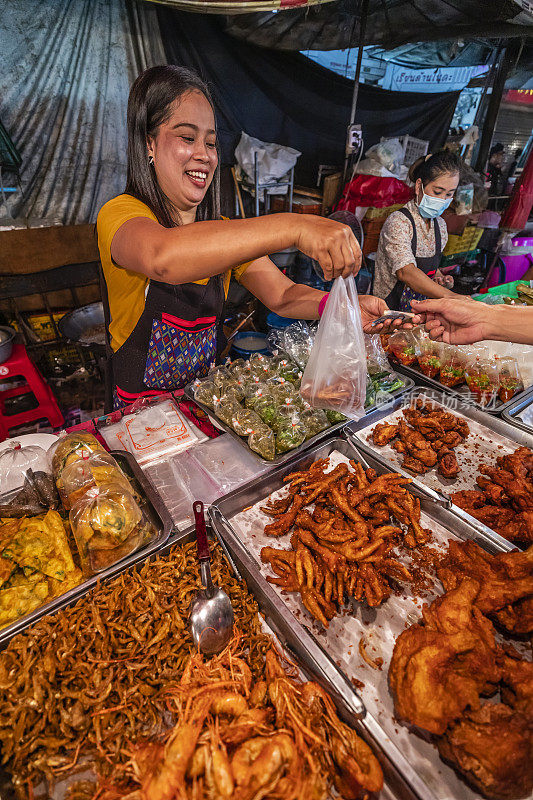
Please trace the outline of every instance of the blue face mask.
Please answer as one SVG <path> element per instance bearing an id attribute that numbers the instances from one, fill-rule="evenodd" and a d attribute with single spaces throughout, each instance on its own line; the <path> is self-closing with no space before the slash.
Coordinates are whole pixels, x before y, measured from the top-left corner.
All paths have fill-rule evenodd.
<path id="1" fill-rule="evenodd" d="M 422 217 L 428 219 L 433 219 L 441 215 L 450 205 L 453 198 L 445 199 L 427 195 L 428 194 L 423 193 L 423 197 L 418 205 L 419 212 Z"/>

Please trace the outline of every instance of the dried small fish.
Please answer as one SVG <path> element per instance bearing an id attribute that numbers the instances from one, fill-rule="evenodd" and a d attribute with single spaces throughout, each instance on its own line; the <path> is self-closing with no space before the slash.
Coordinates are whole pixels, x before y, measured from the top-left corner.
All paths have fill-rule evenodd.
<path id="1" fill-rule="evenodd" d="M 2 761 L 22 797 L 45 778 L 50 786 L 74 768 L 79 761 L 92 763 L 104 778 L 118 764 L 126 760 L 125 743 L 143 735 L 162 733 L 172 722 L 159 698 L 161 689 L 180 679 L 193 646 L 188 626 L 189 606 L 201 583 L 194 544 L 176 545 L 167 555 L 158 557 L 97 587 L 71 607 L 44 618 L 31 628 L 15 637 L 0 655 L 0 740 Z M 218 546 L 213 544 L 213 581 L 225 587 L 231 599 L 246 649 L 246 658 L 254 676 L 261 675 L 269 638 L 261 633 L 257 604 L 245 587 L 234 578 Z"/>

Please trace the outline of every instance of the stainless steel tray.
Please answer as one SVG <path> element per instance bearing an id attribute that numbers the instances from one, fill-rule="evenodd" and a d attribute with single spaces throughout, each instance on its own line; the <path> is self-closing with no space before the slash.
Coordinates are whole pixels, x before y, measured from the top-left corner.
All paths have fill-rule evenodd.
<path id="1" fill-rule="evenodd" d="M 466 488 L 473 488 L 475 484 L 476 464 L 469 463 L 471 483 L 470 487 L 462 486 L 454 486 L 452 481 L 438 478 L 442 486 L 438 488 L 428 486 L 426 476 L 414 476 L 401 468 L 399 461 L 388 459 L 381 448 L 365 441 L 364 436 L 370 427 L 384 420 L 406 405 L 405 398 L 400 398 L 386 408 L 377 411 L 361 420 L 349 424 L 345 429 L 346 435 L 354 440 L 355 445 L 364 453 L 370 455 L 385 468 L 409 477 L 415 486 L 432 499 L 439 502 L 449 509 L 458 517 L 464 520 L 501 546 L 503 542 L 510 544 L 503 537 L 456 505 L 451 502 L 447 489 Z M 482 427 L 487 431 L 486 438 L 491 434 L 499 438 L 499 445 L 504 439 L 512 450 L 521 445 L 533 449 L 533 433 L 521 431 L 495 416 L 490 416 L 469 404 L 456 399 L 439 391 L 418 387 L 411 392 L 409 400 L 421 397 L 440 403 L 454 413 L 467 419 L 471 423 Z"/>
<path id="2" fill-rule="evenodd" d="M 402 375 L 412 378 L 416 384 L 430 387 L 440 392 L 456 397 L 475 408 L 492 415 L 499 415 L 505 411 L 513 404 L 531 392 L 533 387 L 529 387 L 525 390 L 517 394 L 510 400 L 503 404 L 497 397 L 486 406 L 483 406 L 475 400 L 465 383 L 455 388 L 449 388 L 445 386 L 439 381 L 433 378 L 428 377 L 416 368 L 394 363 L 395 370 Z"/>
<path id="3" fill-rule="evenodd" d="M 503 419 L 511 425 L 529 433 L 533 434 L 533 424 L 529 424 L 520 418 L 523 411 L 533 405 L 533 386 L 528 391 L 514 398 L 502 414 Z"/>
<path id="4" fill-rule="evenodd" d="M 214 411 L 204 404 L 195 400 L 192 388 L 193 384 L 191 383 L 185 387 L 184 393 L 187 398 L 192 401 L 210 417 L 216 421 L 216 427 L 228 433 L 250 451 L 258 461 L 264 464 L 275 466 L 283 464 L 302 452 L 307 450 L 333 434 L 338 433 L 350 421 L 347 420 L 333 425 L 329 428 L 311 438 L 298 447 L 286 453 L 276 456 L 271 462 L 263 458 L 260 454 L 256 453 L 248 448 L 245 437 L 240 436 L 229 426 L 215 416 Z M 401 396 L 414 387 L 414 381 L 403 375 L 401 376 L 405 381 L 405 385 L 391 393 L 391 397 L 395 399 Z M 367 410 L 366 414 L 372 413 L 372 407 Z"/>
<path id="5" fill-rule="evenodd" d="M 127 476 L 132 484 L 141 500 L 141 505 L 157 531 L 157 537 L 149 544 L 96 575 L 83 581 L 78 585 L 4 628 L 0 632 L 0 650 L 4 647 L 14 635 L 24 630 L 46 615 L 75 601 L 85 594 L 98 583 L 125 570 L 132 564 L 145 559 L 160 549 L 168 539 L 172 529 L 173 524 L 164 504 L 156 491 L 148 481 L 133 456 L 127 452 L 118 450 L 110 452 Z"/>
<path id="6" fill-rule="evenodd" d="M 325 458 L 336 450 L 349 458 L 358 458 L 358 452 L 349 439 L 344 436 L 327 441 L 218 501 L 210 508 L 209 515 L 213 526 L 225 542 L 265 614 L 277 627 L 276 631 L 313 675 L 320 675 L 345 715 L 349 716 L 352 703 L 346 704 L 342 688 L 349 680 L 338 665 L 331 659 L 289 607 L 285 597 L 263 577 L 260 563 L 253 553 L 260 545 L 249 538 L 245 541 L 237 532 L 235 517 L 244 510 L 265 499 L 284 485 L 283 478 L 292 471 L 308 468 L 316 459 Z M 355 721 L 355 727 L 363 733 L 385 760 L 385 767 L 390 780 L 401 778 L 401 795 L 420 800 L 463 800 L 475 797 L 452 770 L 440 762 L 435 748 L 433 762 L 425 771 L 426 781 L 421 777 L 419 765 L 414 765 L 405 754 L 405 742 L 400 745 L 399 726 L 395 725 L 391 717 L 388 721 L 390 733 L 385 732 L 381 718 L 367 709 L 365 715 Z M 488 537 L 431 499 L 414 485 L 411 491 L 420 498 L 423 512 L 430 516 L 436 526 L 441 526 L 460 539 L 473 539 L 490 552 L 500 552 L 512 550 L 510 543 L 500 538 Z M 387 614 L 386 605 L 380 609 L 369 610 L 368 621 L 373 619 L 379 629 Z M 370 456 L 367 462 L 381 474 L 387 470 L 377 461 Z M 419 747 L 420 737 L 408 735 L 413 747 Z M 446 788 L 446 780 L 459 787 L 454 794 Z M 427 742 L 426 751 L 419 759 L 427 761 Z M 440 793 L 435 791 L 435 782 L 441 787 Z M 443 775 L 442 780 L 435 776 L 439 772 Z"/>

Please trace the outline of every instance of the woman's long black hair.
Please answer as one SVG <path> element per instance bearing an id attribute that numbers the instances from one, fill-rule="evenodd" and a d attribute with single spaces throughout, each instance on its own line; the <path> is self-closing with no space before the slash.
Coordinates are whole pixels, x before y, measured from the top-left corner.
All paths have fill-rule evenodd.
<path id="1" fill-rule="evenodd" d="M 147 143 L 148 137 L 155 136 L 160 125 L 169 118 L 172 111 L 172 103 L 191 91 L 200 91 L 214 108 L 213 102 L 207 86 L 197 74 L 187 68 L 171 65 L 148 68 L 136 79 L 130 90 L 127 115 L 128 140 L 127 163 L 127 179 L 125 192 L 142 201 L 152 210 L 160 224 L 166 227 L 175 227 L 179 212 L 162 191 L 157 181 L 155 170 L 148 160 Z M 220 186 L 219 167 L 217 166 L 211 183 L 204 198 L 197 208 L 197 220 L 211 220 L 220 218 L 220 201 L 219 196 Z"/>

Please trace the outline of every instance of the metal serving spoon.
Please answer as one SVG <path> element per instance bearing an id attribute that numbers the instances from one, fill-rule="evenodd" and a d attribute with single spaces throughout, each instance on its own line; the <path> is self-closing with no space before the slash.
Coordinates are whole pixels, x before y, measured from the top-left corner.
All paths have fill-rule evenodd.
<path id="1" fill-rule="evenodd" d="M 212 582 L 210 553 L 207 536 L 203 502 L 195 501 L 193 505 L 201 580 L 204 588 L 198 593 L 191 606 L 190 618 L 192 635 L 195 646 L 206 655 L 213 655 L 222 651 L 229 641 L 233 632 L 234 614 L 230 599 L 227 594 Z"/>

